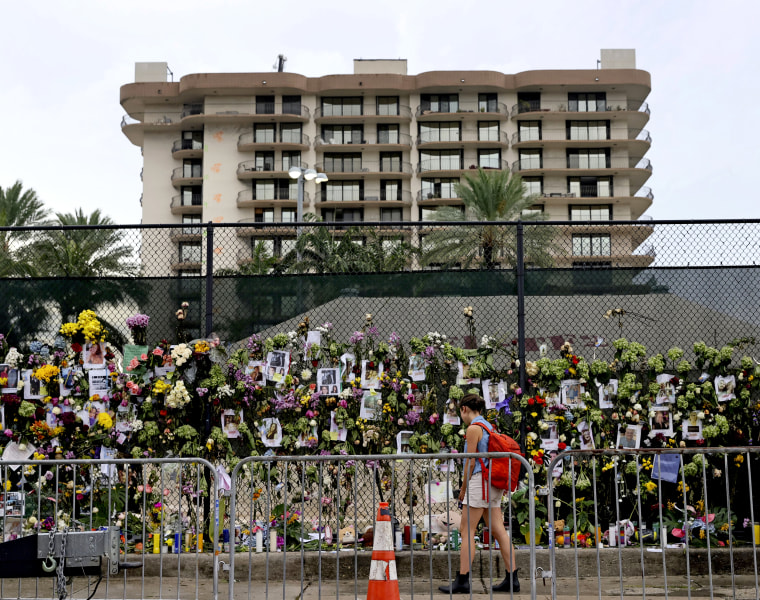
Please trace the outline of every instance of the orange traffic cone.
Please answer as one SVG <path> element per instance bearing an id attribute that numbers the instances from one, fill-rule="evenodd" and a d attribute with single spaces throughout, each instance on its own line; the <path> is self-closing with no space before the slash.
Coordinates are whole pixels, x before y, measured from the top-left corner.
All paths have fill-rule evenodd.
<path id="1" fill-rule="evenodd" d="M 392 532 L 390 512 L 388 503 L 380 502 L 374 532 L 374 538 L 372 558 L 369 577 L 367 600 L 400 600 L 395 558 L 392 542 Z"/>

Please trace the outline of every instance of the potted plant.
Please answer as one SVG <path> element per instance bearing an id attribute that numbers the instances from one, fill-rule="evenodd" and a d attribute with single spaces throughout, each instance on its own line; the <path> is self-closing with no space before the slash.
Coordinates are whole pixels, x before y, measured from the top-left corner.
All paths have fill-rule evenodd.
<path id="1" fill-rule="evenodd" d="M 510 497 L 510 501 L 512 505 L 513 515 L 519 525 L 520 533 L 525 537 L 526 543 L 531 544 L 530 535 L 529 504 L 528 487 L 524 487 L 512 493 Z M 534 543 L 537 544 L 540 542 L 542 531 L 546 523 L 547 513 L 547 509 L 543 502 L 537 499 L 535 502 L 535 532 Z"/>

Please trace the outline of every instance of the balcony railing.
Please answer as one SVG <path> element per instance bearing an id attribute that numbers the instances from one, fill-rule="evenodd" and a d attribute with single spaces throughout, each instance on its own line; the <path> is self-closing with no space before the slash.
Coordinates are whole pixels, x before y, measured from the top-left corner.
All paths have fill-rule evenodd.
<path id="1" fill-rule="evenodd" d="M 241 190 L 238 194 L 237 199 L 238 204 L 245 202 L 260 202 L 264 203 L 268 202 L 287 201 L 297 201 L 297 192 L 293 190 L 291 198 L 289 194 L 289 188 L 281 188 L 275 189 L 276 197 L 272 198 L 263 197 L 260 195 L 254 198 L 252 189 Z M 304 202 L 306 203 L 310 202 L 310 196 L 308 192 L 304 192 Z"/>
<path id="2" fill-rule="evenodd" d="M 202 165 L 184 165 L 176 168 L 172 172 L 171 180 L 187 178 L 202 178 Z"/>
<path id="3" fill-rule="evenodd" d="M 458 198 L 452 190 L 452 195 L 433 192 L 428 191 L 424 192 L 422 190 L 418 190 L 416 197 L 417 201 L 430 200 L 459 200 L 459 196 Z"/>
<path id="4" fill-rule="evenodd" d="M 193 193 L 189 198 L 185 195 L 179 195 L 173 196 L 170 205 L 171 208 L 188 207 L 193 206 L 202 207 L 202 193 Z"/>
<path id="5" fill-rule="evenodd" d="M 141 123 L 141 121 L 132 117 L 128 114 L 123 116 L 121 122 L 121 126 L 122 128 L 129 125 L 132 125 Z"/>
<path id="6" fill-rule="evenodd" d="M 512 135 L 511 141 L 512 145 L 529 142 L 564 141 L 568 142 L 605 141 L 643 141 L 651 143 L 651 136 L 647 130 L 641 130 L 637 133 L 633 132 L 629 135 L 622 137 L 615 131 L 611 131 L 610 137 L 595 137 L 591 135 L 567 138 L 567 128 L 564 127 L 560 128 L 543 128 L 538 136 L 535 131 L 528 132 L 517 132 Z"/>
<path id="7" fill-rule="evenodd" d="M 480 168 L 487 170 L 509 170 L 509 164 L 505 160 L 494 161 L 490 161 L 486 164 L 471 163 L 465 166 L 460 162 L 451 162 L 443 163 L 437 160 L 421 160 L 418 166 L 418 173 L 423 173 L 429 171 L 440 171 L 469 170 L 476 171 Z"/>
<path id="8" fill-rule="evenodd" d="M 412 175 L 412 168 L 410 162 L 388 161 L 358 161 L 317 163 L 315 167 L 318 171 L 322 171 L 326 173 L 391 173 L 389 174 L 399 173 Z"/>
<path id="9" fill-rule="evenodd" d="M 247 132 L 240 135 L 238 139 L 238 145 L 253 144 L 262 144 L 266 145 L 281 144 L 310 145 L 310 139 L 308 135 L 304 134 L 297 134 L 287 133 L 283 136 L 281 131 L 279 135 L 270 137 L 260 134 L 257 135 L 253 132 Z"/>
<path id="10" fill-rule="evenodd" d="M 199 247 L 190 249 L 184 249 L 172 255 L 171 264 L 175 266 L 191 266 L 195 265 L 199 266 L 202 262 L 202 250 L 200 246 Z"/>
<path id="11" fill-rule="evenodd" d="M 653 169 L 650 159 L 643 159 L 639 160 L 626 158 L 620 158 L 612 157 L 608 161 L 584 160 L 561 158 L 544 158 L 540 160 L 536 158 L 523 159 L 513 162 L 511 169 L 514 172 L 530 170 L 557 169 L 588 170 L 615 169 L 644 169 L 651 172 Z"/>
<path id="12" fill-rule="evenodd" d="M 410 135 L 401 133 L 391 133 L 393 134 L 383 135 L 367 134 L 348 137 L 320 136 L 315 138 L 315 147 L 327 145 L 396 145 L 411 146 L 412 140 Z"/>
<path id="13" fill-rule="evenodd" d="M 569 102 L 553 101 L 546 101 L 542 100 L 539 102 L 520 102 L 514 105 L 511 110 L 511 116 L 513 117 L 524 114 L 539 112 L 567 112 L 573 114 L 586 114 L 590 113 L 597 114 L 607 112 L 623 111 L 628 112 L 640 112 L 649 115 L 650 110 L 646 102 L 632 100 L 619 102 L 613 101 L 602 101 L 594 102 L 592 106 L 581 110 L 575 109 L 571 110 L 571 106 Z"/>
<path id="14" fill-rule="evenodd" d="M 384 195 L 376 189 L 371 191 L 366 191 L 355 198 L 353 197 L 342 198 L 335 195 L 321 192 L 317 192 L 316 197 L 316 203 L 329 202 L 396 202 L 411 203 L 411 192 L 407 190 L 402 190 L 400 198 L 397 193 Z"/>
<path id="15" fill-rule="evenodd" d="M 193 140 L 181 139 L 173 142 L 172 148 L 172 152 L 176 152 L 184 150 L 203 150 L 204 145 L 203 141 Z"/>
<path id="16" fill-rule="evenodd" d="M 273 160 L 259 161 L 255 160 L 240 162 L 237 169 L 238 174 L 249 172 L 286 172 L 291 166 L 299 166 L 307 169 L 309 165 L 304 162 L 285 161 L 281 160 Z"/>
<path id="17" fill-rule="evenodd" d="M 501 131 L 496 134 L 492 134 L 481 136 L 478 131 L 463 130 L 459 136 L 450 137 L 449 139 L 442 139 L 439 133 L 433 132 L 428 132 L 418 136 L 416 142 L 418 146 L 424 144 L 448 144 L 471 143 L 498 143 L 507 146 L 508 142 L 507 134 Z"/>
<path id="18" fill-rule="evenodd" d="M 468 113 L 489 114 L 499 114 L 505 116 L 509 116 L 509 109 L 506 104 L 499 102 L 494 103 L 490 102 L 483 103 L 479 102 L 450 102 L 442 106 L 434 107 L 419 105 L 416 110 L 416 117 L 427 116 L 438 114 Z"/>
<path id="19" fill-rule="evenodd" d="M 314 114 L 314 119 L 331 118 L 344 118 L 381 117 L 391 120 L 394 118 L 403 119 L 411 119 L 411 108 L 406 105 L 397 105 L 395 111 L 390 107 L 383 107 L 378 110 L 376 105 L 371 104 L 358 107 L 351 105 L 344 108 L 336 106 L 325 109 L 321 107 L 316 108 Z"/>

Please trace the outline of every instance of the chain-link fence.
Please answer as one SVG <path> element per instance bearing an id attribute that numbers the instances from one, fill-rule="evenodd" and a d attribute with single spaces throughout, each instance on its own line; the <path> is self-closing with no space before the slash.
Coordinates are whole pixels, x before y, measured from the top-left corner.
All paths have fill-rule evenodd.
<path id="1" fill-rule="evenodd" d="M 185 326 L 198 338 L 214 332 L 227 341 L 241 341 L 253 333 L 289 332 L 307 314 L 313 322 L 332 322 L 336 336 L 348 337 L 369 312 L 382 336 L 396 331 L 402 339 L 432 331 L 445 333 L 456 343 L 467 345 L 469 332 L 461 316 L 463 306 L 473 306 L 477 334 L 521 339 L 528 357 L 544 344 L 556 349 L 566 340 L 601 358 L 611 358 L 610 341 L 621 336 L 644 343 L 650 351 L 663 351 L 675 345 L 687 348 L 699 340 L 718 346 L 738 338 L 756 337 L 760 322 L 757 251 L 760 240 L 760 221 L 633 222 L 409 223 L 310 223 L 300 226 L 279 223 L 201 224 L 154 226 L 0 228 L 0 328 L 13 342 L 53 338 L 62 323 L 87 308 L 95 309 L 111 330 L 117 345 L 128 338 L 125 318 L 138 311 L 151 315 L 149 342 L 174 338 L 175 312 L 182 302 L 190 303 Z"/>

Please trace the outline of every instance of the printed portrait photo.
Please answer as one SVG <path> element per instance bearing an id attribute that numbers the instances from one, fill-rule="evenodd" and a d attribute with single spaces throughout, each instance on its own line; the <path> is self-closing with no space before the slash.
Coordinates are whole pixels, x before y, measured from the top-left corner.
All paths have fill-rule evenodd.
<path id="1" fill-rule="evenodd" d="M 624 428 L 619 426 L 618 430 L 616 448 L 621 449 L 637 449 L 640 447 L 641 427 L 640 425 L 628 425 Z"/>
<path id="2" fill-rule="evenodd" d="M 656 404 L 663 404 L 668 403 L 670 404 L 675 403 L 676 399 L 675 390 L 675 386 L 671 383 L 672 375 L 663 373 L 657 376 L 656 380 L 659 388 L 655 399 Z"/>
<path id="3" fill-rule="evenodd" d="M 362 398 L 360 410 L 360 418 L 367 420 L 379 420 L 382 414 L 382 396 L 373 390 L 365 390 Z"/>
<path id="4" fill-rule="evenodd" d="M 18 369 L 10 367 L 8 364 L 0 364 L 0 388 L 3 393 L 17 393 L 18 388 L 19 374 Z"/>
<path id="5" fill-rule="evenodd" d="M 106 363 L 105 355 L 106 353 L 106 342 L 96 342 L 92 343 L 88 342 L 85 346 L 84 355 L 84 369 L 94 369 L 103 368 Z"/>
<path id="6" fill-rule="evenodd" d="M 380 383 L 380 377 L 383 371 L 383 363 L 366 360 L 362 360 L 361 383 L 361 387 L 367 389 L 375 389 L 379 387 Z"/>
<path id="7" fill-rule="evenodd" d="M 562 403 L 569 408 L 585 408 L 585 404 L 582 399 L 582 394 L 586 393 L 584 386 L 578 380 L 572 379 L 567 380 L 562 380 L 560 386 L 560 395 Z"/>
<path id="8" fill-rule="evenodd" d="M 599 400 L 599 409 L 612 409 L 617 395 L 618 383 L 618 379 L 611 379 L 607 384 L 600 384 L 595 381 L 597 385 Z"/>
<path id="9" fill-rule="evenodd" d="M 577 430 L 579 434 L 580 449 L 585 450 L 590 450 L 595 448 L 593 431 L 592 430 L 592 425 L 589 421 L 583 420 L 577 424 Z"/>
<path id="10" fill-rule="evenodd" d="M 736 398 L 735 393 L 736 382 L 734 374 L 729 376 L 717 376 L 714 381 L 714 385 L 717 397 L 719 402 L 726 402 Z"/>
<path id="11" fill-rule="evenodd" d="M 661 434 L 667 436 L 673 435 L 672 415 L 669 407 L 660 407 L 653 407 L 654 416 L 650 417 L 650 430 L 656 434 Z"/>

